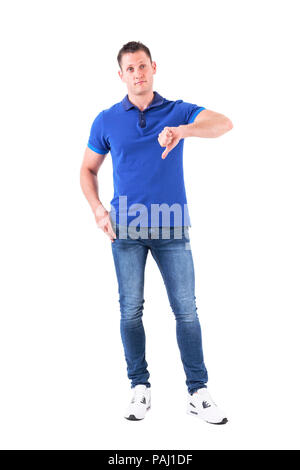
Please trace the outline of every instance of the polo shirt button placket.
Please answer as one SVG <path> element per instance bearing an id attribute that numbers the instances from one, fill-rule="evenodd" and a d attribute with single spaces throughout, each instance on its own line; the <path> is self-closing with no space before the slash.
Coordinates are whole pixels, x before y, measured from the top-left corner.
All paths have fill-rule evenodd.
<path id="1" fill-rule="evenodd" d="M 139 115 L 140 123 L 140 127 L 144 128 L 146 125 L 145 117 L 143 112 L 140 112 Z"/>

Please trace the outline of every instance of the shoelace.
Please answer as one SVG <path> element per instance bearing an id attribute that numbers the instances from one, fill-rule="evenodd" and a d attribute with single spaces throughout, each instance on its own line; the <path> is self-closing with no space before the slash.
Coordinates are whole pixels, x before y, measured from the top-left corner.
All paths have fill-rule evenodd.
<path id="1" fill-rule="evenodd" d="M 217 406 L 215 402 L 212 399 L 208 391 L 206 391 L 206 393 L 202 395 L 201 393 L 201 395 L 197 393 L 195 395 L 201 402 L 205 402 L 210 405 Z"/>
<path id="2" fill-rule="evenodd" d="M 131 403 L 139 402 L 143 403 L 147 401 L 146 400 L 145 394 L 143 390 L 135 390 L 134 392 L 134 396 L 132 398 Z"/>

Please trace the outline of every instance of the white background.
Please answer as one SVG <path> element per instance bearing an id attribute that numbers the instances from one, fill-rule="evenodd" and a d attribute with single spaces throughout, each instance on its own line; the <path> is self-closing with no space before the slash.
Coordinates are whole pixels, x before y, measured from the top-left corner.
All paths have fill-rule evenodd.
<path id="1" fill-rule="evenodd" d="M 1 98 L 1 297 L 0 444 L 4 449 L 299 449 L 299 247 L 299 33 L 296 1 L 213 1 L 115 2 L 51 1 L 1 1 L 0 28 L 2 49 Z M 122 417 L 131 395 L 119 329 L 118 289 L 109 239 L 97 226 L 79 185 L 79 172 L 92 121 L 100 111 L 121 100 L 128 92 L 118 75 L 117 54 L 122 45 L 135 39 L 147 44 L 158 67 L 153 88 L 168 99 L 182 99 L 224 114 L 231 119 L 235 128 L 217 139 L 186 138 L 184 156 L 185 182 L 192 223 L 190 238 L 195 267 L 197 307 L 202 329 L 204 354 L 209 376 L 208 386 L 214 400 L 228 413 L 229 423 L 215 427 L 186 414 L 187 391 L 175 333 L 175 321 L 158 268 L 150 254 L 146 265 L 144 321 L 153 406 L 143 422 L 129 422 Z M 111 158 L 109 154 L 99 173 L 100 200 L 108 207 L 113 195 Z"/>

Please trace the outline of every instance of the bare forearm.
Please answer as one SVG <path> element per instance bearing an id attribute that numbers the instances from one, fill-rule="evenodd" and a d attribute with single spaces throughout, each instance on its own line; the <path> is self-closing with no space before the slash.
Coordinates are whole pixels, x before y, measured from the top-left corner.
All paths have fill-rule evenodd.
<path id="1" fill-rule="evenodd" d="M 80 171 L 80 182 L 82 190 L 91 208 L 94 213 L 99 205 L 103 206 L 99 198 L 98 191 L 98 182 L 97 175 L 85 168 Z"/>
<path id="2" fill-rule="evenodd" d="M 230 130 L 233 126 L 230 120 L 226 117 L 220 116 L 219 118 L 209 119 L 202 122 L 194 122 L 190 124 L 186 125 L 180 125 L 179 128 L 181 138 L 192 137 L 192 136 L 197 137 L 211 138 L 218 137 L 224 134 Z"/>

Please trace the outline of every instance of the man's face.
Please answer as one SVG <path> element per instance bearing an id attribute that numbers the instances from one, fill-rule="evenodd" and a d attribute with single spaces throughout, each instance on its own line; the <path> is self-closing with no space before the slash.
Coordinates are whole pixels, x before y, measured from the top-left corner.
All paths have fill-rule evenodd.
<path id="1" fill-rule="evenodd" d="M 136 52 L 123 54 L 121 62 L 122 70 L 117 72 L 119 75 L 123 82 L 127 84 L 128 92 L 132 95 L 143 95 L 152 90 L 153 86 L 153 76 L 156 72 L 156 63 L 154 62 L 151 63 L 150 59 L 144 51 L 138 51 Z"/>

